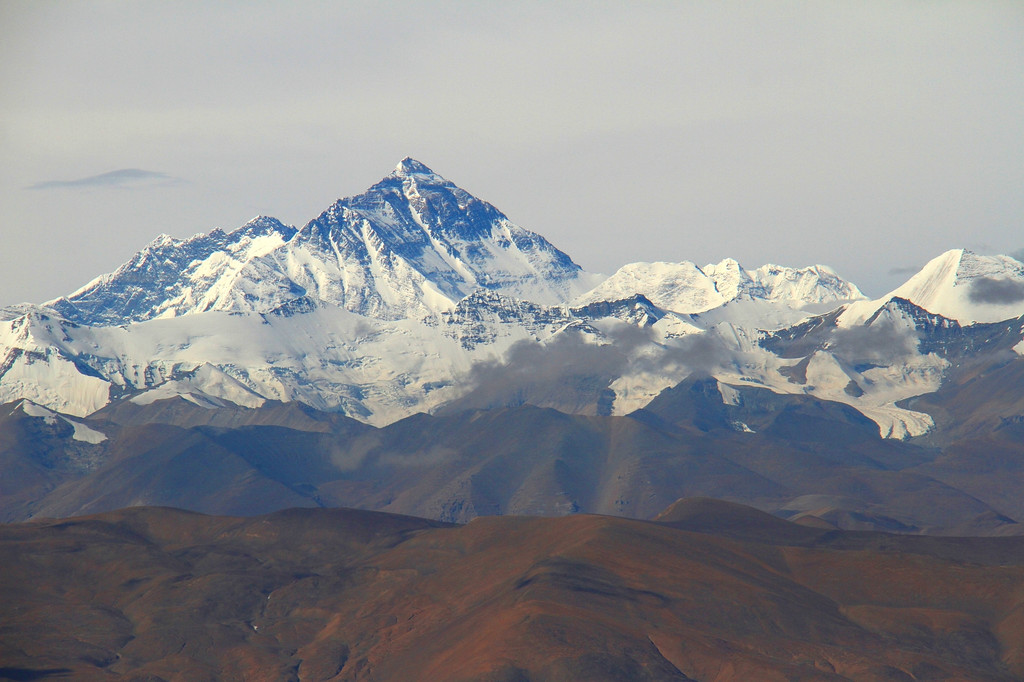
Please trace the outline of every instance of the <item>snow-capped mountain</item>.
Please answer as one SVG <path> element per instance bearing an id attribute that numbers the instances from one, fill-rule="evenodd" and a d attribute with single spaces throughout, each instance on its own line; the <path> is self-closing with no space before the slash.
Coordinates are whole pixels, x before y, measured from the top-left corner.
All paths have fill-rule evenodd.
<path id="1" fill-rule="evenodd" d="M 299 230 L 262 215 L 230 233 L 217 230 L 179 241 L 163 234 L 115 272 L 98 278 L 71 295 L 48 304 L 70 320 L 86 324 L 120 324 L 213 311 L 267 313 L 300 300 L 319 302 L 380 319 L 420 317 L 451 309 L 457 301 L 480 288 L 548 304 L 564 301 L 589 288 L 595 280 L 540 235 L 518 227 L 491 205 L 472 196 L 418 162 L 407 157 L 389 175 L 362 194 L 339 200 Z"/>
<path id="2" fill-rule="evenodd" d="M 927 311 L 964 324 L 995 322 L 1024 315 L 1024 263 L 1005 255 L 989 256 L 976 254 L 968 250 L 958 249 L 948 251 L 930 261 L 904 284 L 879 299 L 852 304 L 839 319 L 841 326 L 862 323 L 893 298 L 900 298 L 911 302 Z"/>
<path id="3" fill-rule="evenodd" d="M 577 298 L 574 303 L 578 305 L 584 305 L 602 301 L 623 299 L 639 293 L 661 308 L 684 314 L 698 313 L 720 306 L 728 300 L 717 288 L 714 281 L 693 263 L 685 261 L 677 263 L 661 262 L 648 263 L 640 262 L 625 265 L 596 287 Z"/>
<path id="4" fill-rule="evenodd" d="M 448 405 L 471 406 L 473 397 L 486 394 L 488 405 L 542 398 L 552 407 L 620 415 L 634 412 L 696 370 L 715 376 L 733 400 L 739 385 L 845 403 L 876 422 L 882 435 L 901 438 L 925 434 L 934 424 L 930 415 L 909 409 L 903 401 L 936 390 L 964 354 L 1024 348 L 1024 324 L 984 325 L 1024 316 L 1024 265 L 1006 256 L 988 257 L 957 250 L 942 255 L 888 296 L 872 301 L 826 266 L 744 268 L 732 258 L 701 267 L 689 262 L 632 263 L 605 279 L 582 271 L 565 253 L 416 161 L 405 159 L 385 178 L 361 194 L 338 201 L 299 230 L 262 216 L 229 233 L 218 229 L 183 240 L 161 235 L 115 272 L 101 276 L 74 293 L 41 306 L 11 306 L 0 311 L 0 402 L 22 399 L 69 416 L 86 416 L 121 398 L 143 403 L 176 397 L 213 410 L 226 403 L 256 408 L 266 400 L 297 401 L 379 425 Z M 544 378 L 544 390 L 522 378 L 531 373 Z"/>
<path id="5" fill-rule="evenodd" d="M 800 310 L 822 305 L 835 307 L 842 303 L 865 298 L 856 286 L 842 279 L 831 269 L 822 265 L 794 268 L 768 264 L 753 270 L 745 270 L 735 259 L 726 259 L 718 263 L 699 267 L 688 261 L 678 262 L 633 263 L 624 266 L 596 287 L 578 298 L 576 304 L 619 299 L 640 293 L 662 309 L 684 314 L 702 313 L 737 299 L 777 303 Z"/>
<path id="6" fill-rule="evenodd" d="M 283 261 L 292 279 L 319 299 L 368 316 L 391 319 L 429 314 L 452 308 L 456 302 L 479 288 L 544 304 L 558 303 L 585 289 L 591 279 L 570 258 L 539 235 L 519 227 L 491 205 L 470 195 L 417 161 L 406 158 L 386 178 L 361 195 L 339 201 L 299 231 Z M 339 268 L 336 273 L 310 266 L 311 262 Z M 325 280 L 327 272 L 336 276 Z"/>
<path id="7" fill-rule="evenodd" d="M 295 236 L 297 231 L 273 218 L 260 216 L 228 234 L 219 229 L 182 240 L 161 234 L 116 271 L 99 277 L 65 298 L 56 299 L 48 304 L 68 319 L 85 324 L 123 324 L 151 319 L 217 310 L 253 311 L 266 306 L 278 305 L 305 293 L 278 272 L 267 267 L 261 258 L 279 249 Z"/>
<path id="8" fill-rule="evenodd" d="M 835 307 L 835 303 L 858 300 L 866 297 L 854 284 L 843 279 L 832 269 L 824 265 L 816 265 L 800 268 L 793 268 L 771 264 L 767 264 L 747 273 L 756 287 L 765 292 L 763 296 L 769 300 L 804 308 L 827 306 Z M 722 288 L 722 282 L 717 285 Z"/>

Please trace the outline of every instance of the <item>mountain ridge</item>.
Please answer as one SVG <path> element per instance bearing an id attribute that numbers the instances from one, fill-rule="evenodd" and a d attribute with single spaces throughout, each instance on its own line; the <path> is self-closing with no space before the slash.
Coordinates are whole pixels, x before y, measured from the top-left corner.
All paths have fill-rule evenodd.
<path id="1" fill-rule="evenodd" d="M 302 296 L 383 320 L 432 314 L 448 308 L 477 288 L 521 294 L 544 304 L 562 300 L 575 291 L 573 281 L 583 275 L 581 268 L 539 235 L 517 226 L 491 205 L 469 194 L 416 160 L 406 158 L 390 174 L 362 194 L 339 199 L 300 229 L 287 226 L 273 217 L 259 216 L 229 234 L 218 229 L 179 241 L 162 234 L 116 271 L 99 277 L 72 294 L 47 303 L 73 321 L 85 324 L 121 324 L 218 310 L 265 313 Z"/>
<path id="2" fill-rule="evenodd" d="M 622 415 L 640 408 L 691 372 L 710 372 L 726 383 L 748 383 L 782 394 L 804 394 L 848 404 L 876 422 L 881 433 L 897 438 L 919 437 L 935 427 L 931 416 L 905 408 L 908 399 L 935 391 L 964 353 L 1024 352 L 1024 332 L 1008 322 L 1024 314 L 1024 265 L 1008 257 L 987 257 L 960 250 L 944 253 L 886 298 L 870 300 L 826 266 L 744 268 L 732 258 L 702 268 L 688 261 L 628 264 L 600 283 L 542 237 L 514 224 L 502 213 L 409 157 L 365 192 L 338 200 L 298 230 L 262 215 L 231 232 L 217 230 L 180 240 L 161 235 L 118 269 L 47 305 L 7 307 L 0 323 L 0 401 L 25 398 L 69 415 L 85 416 L 120 398 L 164 386 L 165 393 L 197 391 L 213 399 L 300 401 L 381 425 L 414 413 L 467 402 L 484 379 L 500 381 L 487 399 L 502 401 L 500 382 L 519 381 L 512 363 L 526 360 L 551 384 L 566 373 L 552 358 L 588 358 L 594 371 L 588 380 L 577 367 L 576 397 L 550 395 L 563 410 Z M 989 329 L 975 320 L 993 317 L 1007 328 Z"/>

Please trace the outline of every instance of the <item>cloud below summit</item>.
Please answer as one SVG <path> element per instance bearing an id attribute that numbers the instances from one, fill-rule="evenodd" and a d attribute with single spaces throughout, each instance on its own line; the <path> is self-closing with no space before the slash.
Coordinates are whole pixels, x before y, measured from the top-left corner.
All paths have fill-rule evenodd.
<path id="1" fill-rule="evenodd" d="M 1024 283 L 1010 279 L 983 277 L 974 281 L 968 295 L 972 302 L 977 303 L 1002 305 L 1015 303 L 1024 300 Z"/>
<path id="2" fill-rule="evenodd" d="M 696 334 L 674 339 L 655 354 L 638 352 L 656 342 L 651 330 L 626 325 L 605 332 L 606 343 L 598 343 L 586 333 L 571 331 L 558 334 L 544 343 L 522 339 L 511 346 L 504 359 L 480 362 L 473 365 L 463 381 L 473 390 L 444 409 L 451 410 L 489 408 L 527 404 L 581 413 L 609 414 L 615 394 L 609 387 L 616 378 L 626 374 L 647 373 L 674 376 L 680 381 L 695 371 L 710 373 L 734 361 L 736 354 L 716 335 Z"/>

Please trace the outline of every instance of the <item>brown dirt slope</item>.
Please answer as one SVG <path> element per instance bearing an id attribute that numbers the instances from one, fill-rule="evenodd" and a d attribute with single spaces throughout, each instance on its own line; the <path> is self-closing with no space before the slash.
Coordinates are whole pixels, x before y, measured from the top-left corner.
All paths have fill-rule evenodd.
<path id="1" fill-rule="evenodd" d="M 165 508 L 136 508 L 90 517 L 0 526 L 0 679 L 165 680 L 795 680 L 1013 680 L 1024 676 L 1024 540 L 1017 538 L 928 538 L 801 528 L 734 504 L 699 499 L 678 504 L 663 515 L 663 523 L 584 515 L 557 518 L 481 517 L 462 527 L 376 512 L 298 508 L 255 518 L 212 517 Z"/>

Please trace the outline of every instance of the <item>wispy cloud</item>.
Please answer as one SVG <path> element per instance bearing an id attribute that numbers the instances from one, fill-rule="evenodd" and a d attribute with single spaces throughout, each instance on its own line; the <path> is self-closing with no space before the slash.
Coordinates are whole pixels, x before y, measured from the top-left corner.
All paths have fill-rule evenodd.
<path id="1" fill-rule="evenodd" d="M 26 189 L 38 190 L 72 188 L 121 187 L 127 188 L 134 187 L 179 184 L 182 180 L 164 173 L 139 169 L 121 169 L 101 174 L 73 180 L 51 180 L 39 182 L 32 185 Z"/>
<path id="2" fill-rule="evenodd" d="M 920 264 L 915 266 L 905 266 L 893 267 L 887 272 L 891 276 L 912 274 L 916 274 L 921 268 Z"/>

